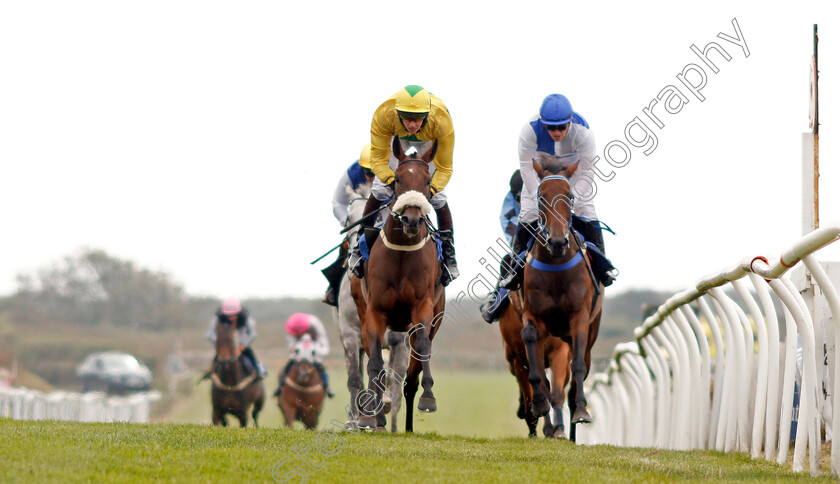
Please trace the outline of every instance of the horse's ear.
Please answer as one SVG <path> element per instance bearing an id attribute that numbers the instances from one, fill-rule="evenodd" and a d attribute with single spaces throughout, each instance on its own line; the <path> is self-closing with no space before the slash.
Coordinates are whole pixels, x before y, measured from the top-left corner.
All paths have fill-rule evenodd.
<path id="1" fill-rule="evenodd" d="M 535 160 L 532 160 L 532 164 L 535 171 L 540 179 L 544 178 L 545 171 L 544 167 L 539 163 Z"/>
<path id="2" fill-rule="evenodd" d="M 433 144 L 432 148 L 428 150 L 426 154 L 423 157 L 424 161 L 429 162 L 431 162 L 434 158 L 436 154 L 436 152 L 438 148 L 438 143 L 437 139 L 436 139 Z"/>
<path id="3" fill-rule="evenodd" d="M 561 173 L 561 174 L 567 178 L 571 178 L 576 171 L 580 163 L 579 161 L 574 164 L 564 169 Z"/>
<path id="4" fill-rule="evenodd" d="M 399 138 L 397 136 L 393 136 L 392 145 L 391 149 L 392 153 L 399 162 L 406 158 L 403 152 Z"/>

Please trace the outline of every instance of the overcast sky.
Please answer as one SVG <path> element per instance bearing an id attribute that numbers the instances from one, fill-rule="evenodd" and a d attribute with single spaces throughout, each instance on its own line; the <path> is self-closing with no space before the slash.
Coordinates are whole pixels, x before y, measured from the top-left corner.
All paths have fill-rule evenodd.
<path id="1" fill-rule="evenodd" d="M 332 216 L 331 197 L 338 179 L 369 140 L 370 119 L 377 106 L 406 84 L 420 84 L 439 96 L 450 109 L 456 132 L 453 178 L 447 188 L 454 220 L 461 277 L 449 287 L 453 296 L 484 270 L 479 261 L 501 232 L 497 218 L 510 175 L 518 167 L 517 140 L 522 126 L 551 92 L 563 93 L 594 130 L 603 174 L 615 173 L 610 181 L 597 180 L 597 214 L 617 232 L 606 236 L 607 252 L 622 273 L 610 292 L 639 288 L 683 290 L 705 275 L 759 252 L 777 253 L 801 237 L 801 137 L 807 131 L 812 24 L 819 23 L 821 64 L 821 220 L 840 221 L 840 170 L 838 166 L 840 33 L 835 10 L 802 0 L 776 10 L 767 1 L 745 6 L 730 1 L 695 4 L 624 2 L 613 4 L 542 2 L 327 2 L 111 1 L 33 1 L 0 3 L 0 199 L 0 295 L 15 291 L 15 277 L 90 246 L 170 274 L 193 294 L 227 297 L 322 296 L 326 284 L 318 269 L 308 263 L 339 242 L 339 224 Z M 642 112 L 668 85 L 679 89 L 688 101 L 673 115 L 657 105 L 661 128 Z M 658 139 L 655 149 L 635 148 L 625 138 L 625 126 L 638 116 Z M 707 78 L 698 98 L 676 78 L 690 63 L 702 67 Z M 603 148 L 615 139 L 628 145 L 632 157 L 622 167 L 611 166 L 604 158 Z M 691 51 L 692 44 L 701 49 L 716 41 L 732 59 L 710 53 L 716 74 Z M 717 36 L 737 37 L 733 19 L 737 19 L 747 49 Z M 835 250 L 820 257 L 840 260 Z"/>

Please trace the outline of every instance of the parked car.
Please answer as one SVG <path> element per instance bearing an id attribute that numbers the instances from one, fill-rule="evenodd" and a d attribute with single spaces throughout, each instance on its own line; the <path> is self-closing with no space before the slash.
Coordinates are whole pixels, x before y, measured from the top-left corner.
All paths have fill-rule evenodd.
<path id="1" fill-rule="evenodd" d="M 152 375 L 149 369 L 132 355 L 119 352 L 103 352 L 89 355 L 77 369 L 77 374 L 81 381 L 83 392 L 96 391 L 103 391 L 110 394 L 120 394 L 132 391 L 149 391 L 152 379 Z"/>

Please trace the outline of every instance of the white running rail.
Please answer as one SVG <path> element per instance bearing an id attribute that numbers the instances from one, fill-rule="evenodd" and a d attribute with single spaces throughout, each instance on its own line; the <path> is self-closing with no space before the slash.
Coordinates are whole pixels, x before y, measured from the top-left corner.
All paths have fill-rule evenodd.
<path id="1" fill-rule="evenodd" d="M 151 392 L 139 393 L 124 397 L 113 396 L 109 397 L 102 393 L 73 393 L 59 392 L 45 393 L 21 387 L 15 388 L 0 388 L 0 416 L 20 420 L 55 420 L 89 422 L 109 422 L 148 423 L 149 419 L 151 402 L 158 400 L 162 397 L 159 392 Z"/>
<path id="2" fill-rule="evenodd" d="M 797 345 L 800 340 L 802 353 L 800 398 L 792 470 L 802 473 L 808 452 L 811 475 L 820 475 L 820 428 L 823 423 L 834 437 L 831 448 L 831 472 L 840 475 L 840 417 L 840 398 L 831 400 L 833 408 L 820 408 L 823 403 L 822 362 L 833 356 L 837 370 L 827 392 L 831 396 L 840 386 L 840 353 L 817 348 L 814 322 L 804 299 L 792 282 L 788 271 L 802 261 L 828 304 L 833 324 L 840 318 L 840 297 L 814 253 L 840 238 L 840 225 L 835 224 L 811 232 L 775 259 L 762 256 L 747 258 L 734 266 L 700 280 L 695 287 L 673 295 L 635 330 L 636 341 L 617 345 L 608 371 L 592 376 L 590 389 L 593 424 L 578 427 L 578 442 L 677 449 L 708 449 L 749 452 L 753 458 L 763 458 L 783 464 L 787 462 L 793 409 Z M 784 330 L 780 335 L 778 315 L 774 306 L 773 293 L 784 309 Z M 834 330 L 834 348 L 840 348 L 840 330 Z M 731 298 L 723 289 L 730 286 L 738 298 Z M 779 360 L 783 349 L 784 363 Z"/>

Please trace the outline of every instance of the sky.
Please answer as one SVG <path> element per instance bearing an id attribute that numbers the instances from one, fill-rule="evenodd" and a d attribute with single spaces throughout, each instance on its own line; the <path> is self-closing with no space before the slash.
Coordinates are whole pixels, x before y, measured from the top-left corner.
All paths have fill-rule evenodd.
<path id="1" fill-rule="evenodd" d="M 479 261 L 501 233 L 498 217 L 511 173 L 518 167 L 517 140 L 521 128 L 549 93 L 563 93 L 592 126 L 600 159 L 596 164 L 610 181 L 597 180 L 596 210 L 617 235 L 605 235 L 606 250 L 621 274 L 609 293 L 646 288 L 681 291 L 704 276 L 757 254 L 776 255 L 801 237 L 802 134 L 808 132 L 809 78 L 813 23 L 820 24 L 820 217 L 823 224 L 840 221 L 840 170 L 838 166 L 840 26 L 824 3 L 802 1 L 777 9 L 767 2 L 707 2 L 677 7 L 671 2 L 421 2 L 33 1 L 0 3 L 0 243 L 0 295 L 14 293 L 16 274 L 31 272 L 87 248 L 97 248 L 150 269 L 167 272 L 191 294 L 219 297 L 320 297 L 327 285 L 319 271 L 333 259 L 309 264 L 342 240 L 330 203 L 337 181 L 368 140 L 373 110 L 403 86 L 417 83 L 440 97 L 449 108 L 455 128 L 454 174 L 448 186 L 461 277 L 447 288 L 452 297 L 480 275 L 492 277 Z M 673 115 L 654 105 L 663 126 L 659 128 L 642 112 L 668 85 L 676 88 L 689 100 Z M 656 138 L 656 146 L 634 147 L 627 141 L 624 128 L 638 116 Z M 731 59 L 709 53 L 717 74 L 691 51 L 716 41 Z M 700 84 L 693 64 L 703 70 L 707 80 L 696 96 L 676 77 L 687 68 L 686 82 Z M 623 161 L 618 147 L 603 155 L 612 140 L 628 146 L 631 159 Z M 837 249 L 829 248 L 819 258 L 840 261 Z M 717 36 L 737 37 L 735 18 L 745 47 Z"/>

